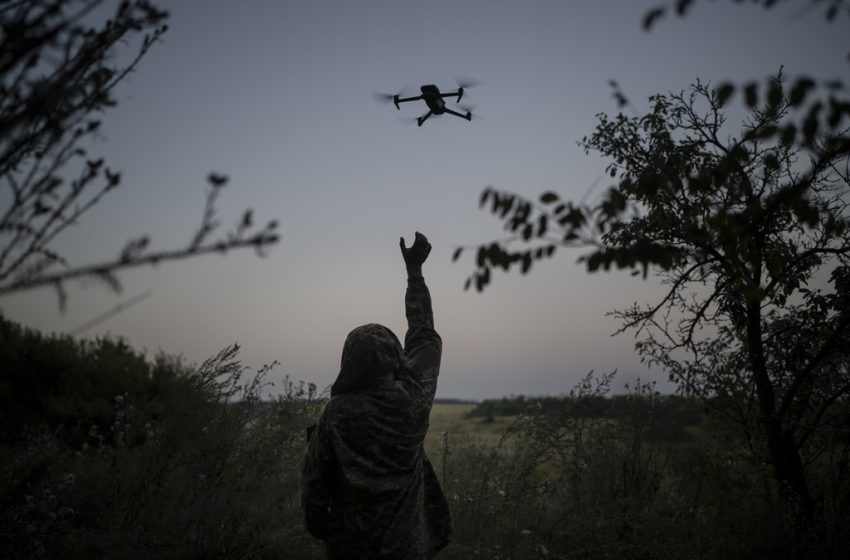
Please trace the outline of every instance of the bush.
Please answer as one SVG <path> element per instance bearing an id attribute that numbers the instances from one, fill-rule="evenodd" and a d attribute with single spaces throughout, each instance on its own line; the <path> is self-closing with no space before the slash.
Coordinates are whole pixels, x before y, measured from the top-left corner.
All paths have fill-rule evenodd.
<path id="1" fill-rule="evenodd" d="M 320 549 L 302 529 L 302 517 L 298 498 L 299 466 L 305 444 L 304 429 L 319 411 L 314 387 L 285 382 L 284 395 L 274 402 L 259 401 L 267 367 L 245 380 L 247 373 L 237 360 L 238 347 L 233 345 L 195 369 L 162 357 L 154 364 L 148 364 L 152 380 L 157 380 L 157 394 L 142 404 L 134 404 L 122 394 L 112 396 L 111 422 L 93 425 L 79 447 L 49 429 L 28 433 L 26 439 L 0 446 L 0 484 L 2 499 L 0 558 L 320 558 Z M 177 376 L 162 373 L 177 370 L 184 372 Z"/>

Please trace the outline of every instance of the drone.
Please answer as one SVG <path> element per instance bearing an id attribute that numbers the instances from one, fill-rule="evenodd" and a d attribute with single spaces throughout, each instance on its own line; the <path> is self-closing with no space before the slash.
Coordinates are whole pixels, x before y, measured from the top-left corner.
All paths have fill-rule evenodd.
<path id="1" fill-rule="evenodd" d="M 464 94 L 465 88 L 475 86 L 478 82 L 468 80 L 464 83 L 459 80 L 457 91 L 449 93 L 441 93 L 438 87 L 432 84 L 422 85 L 420 88 L 421 94 L 413 97 L 400 97 L 400 94 L 393 95 L 376 93 L 375 98 L 383 102 L 392 101 L 396 108 L 400 109 L 399 104 L 412 101 L 424 100 L 430 111 L 415 119 L 419 128 L 432 115 L 450 114 L 471 121 L 473 116 L 470 107 L 459 106 L 466 114 L 447 108 L 444 98 L 456 97 L 455 104 L 459 104 Z"/>

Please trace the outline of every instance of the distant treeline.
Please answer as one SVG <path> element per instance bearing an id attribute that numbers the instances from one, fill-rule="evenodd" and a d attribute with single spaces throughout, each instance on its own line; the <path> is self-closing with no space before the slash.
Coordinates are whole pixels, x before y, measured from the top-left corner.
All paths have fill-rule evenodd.
<path id="1" fill-rule="evenodd" d="M 435 404 L 477 404 L 478 401 L 468 399 L 452 398 L 435 398 L 434 401 Z"/>
<path id="2" fill-rule="evenodd" d="M 499 416 L 538 415 L 562 415 L 587 418 L 609 418 L 613 419 L 629 417 L 639 410 L 649 414 L 656 418 L 676 424 L 682 427 L 700 425 L 704 420 L 705 406 L 701 401 L 676 395 L 662 395 L 654 394 L 651 398 L 647 396 L 625 395 L 607 396 L 589 395 L 579 398 L 564 396 L 527 397 L 523 395 L 484 400 L 468 413 L 467 417 L 489 419 Z"/>

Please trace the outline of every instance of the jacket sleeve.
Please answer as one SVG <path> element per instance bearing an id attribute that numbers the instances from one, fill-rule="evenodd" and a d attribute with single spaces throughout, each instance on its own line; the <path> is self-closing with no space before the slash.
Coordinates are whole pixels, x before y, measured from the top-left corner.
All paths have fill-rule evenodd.
<path id="1" fill-rule="evenodd" d="M 328 526 L 331 490 L 331 485 L 333 481 L 333 457 L 329 444 L 326 422 L 323 414 L 309 438 L 301 475 L 301 501 L 304 512 L 306 529 L 312 536 L 318 539 L 325 539 L 328 531 Z"/>
<path id="2" fill-rule="evenodd" d="M 433 312 L 429 290 L 421 276 L 415 276 L 408 279 L 405 303 L 408 328 L 405 338 L 405 358 L 415 378 L 423 387 L 432 399 L 436 390 L 437 380 L 440 366 L 442 343 L 441 338 L 434 328 Z"/>

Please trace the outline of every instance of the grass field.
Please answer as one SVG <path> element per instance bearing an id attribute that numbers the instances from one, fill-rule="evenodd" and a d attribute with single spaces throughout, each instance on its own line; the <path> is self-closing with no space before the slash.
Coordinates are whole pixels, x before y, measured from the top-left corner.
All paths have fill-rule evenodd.
<path id="1" fill-rule="evenodd" d="M 466 418 L 465 415 L 477 406 L 473 404 L 450 404 L 438 403 L 433 406 L 430 417 L 430 427 L 425 442 L 426 450 L 430 457 L 435 457 L 439 446 L 438 439 L 440 433 L 445 432 L 450 442 L 464 440 L 471 438 L 486 446 L 496 446 L 505 431 L 515 420 L 515 416 L 498 416 L 489 422 L 485 422 L 483 418 Z"/>

